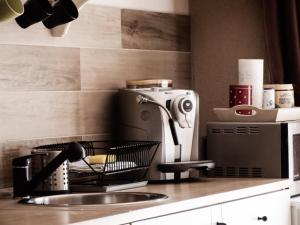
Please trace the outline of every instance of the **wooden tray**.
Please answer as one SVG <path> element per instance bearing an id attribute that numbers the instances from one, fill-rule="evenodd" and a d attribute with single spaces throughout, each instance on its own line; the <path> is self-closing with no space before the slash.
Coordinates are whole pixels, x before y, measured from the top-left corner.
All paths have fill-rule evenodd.
<path id="1" fill-rule="evenodd" d="M 296 120 L 300 120 L 300 107 L 287 108 L 267 109 L 260 109 L 253 106 L 247 105 L 238 105 L 240 106 L 235 106 L 231 108 L 214 108 L 213 111 L 219 121 L 230 122 L 280 122 Z M 237 113 L 237 110 L 252 110 L 252 115 L 242 115 Z"/>

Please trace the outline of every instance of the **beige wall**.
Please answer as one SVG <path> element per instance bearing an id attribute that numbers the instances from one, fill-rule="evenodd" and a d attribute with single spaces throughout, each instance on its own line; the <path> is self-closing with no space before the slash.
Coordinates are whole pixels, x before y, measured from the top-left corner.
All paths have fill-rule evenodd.
<path id="1" fill-rule="evenodd" d="M 264 39 L 264 29 L 262 5 L 262 0 L 236 0 L 232 1 L 224 0 L 190 0 L 191 26 L 192 48 L 192 73 L 194 88 L 199 92 L 200 98 L 200 127 L 201 139 L 206 135 L 206 122 L 214 120 L 212 112 L 212 108 L 217 107 L 228 107 L 228 88 L 230 84 L 236 84 L 238 79 L 238 64 L 237 62 L 239 58 L 261 58 L 266 59 Z M 268 72 L 265 72 L 265 77 L 267 77 Z"/>
<path id="2" fill-rule="evenodd" d="M 29 153 L 32 147 L 39 145 L 86 139 L 108 139 L 112 133 L 116 122 L 116 113 L 114 101 L 118 88 L 124 88 L 126 79 L 141 79 L 162 78 L 174 80 L 175 86 L 179 88 L 189 88 L 191 79 L 190 72 L 190 35 L 180 35 L 190 29 L 189 16 L 131 10 L 88 4 L 81 10 L 79 19 L 73 22 L 67 35 L 63 38 L 52 37 L 49 31 L 40 23 L 23 30 L 13 20 L 0 23 L 0 187 L 11 186 L 11 160 L 15 157 Z"/>

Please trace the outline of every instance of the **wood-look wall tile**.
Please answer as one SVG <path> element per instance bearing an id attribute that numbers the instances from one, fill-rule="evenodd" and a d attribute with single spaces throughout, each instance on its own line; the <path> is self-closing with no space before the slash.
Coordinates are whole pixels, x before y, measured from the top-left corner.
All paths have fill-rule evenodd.
<path id="1" fill-rule="evenodd" d="M 30 150 L 35 147 L 43 145 L 56 144 L 61 143 L 65 143 L 75 141 L 80 141 L 82 140 L 82 136 L 80 135 L 77 135 L 73 136 L 64 136 L 48 137 L 29 139 L 22 139 L 12 140 L 8 140 L 4 142 L 4 149 L 7 150 L 17 149 L 21 151 L 21 152 L 25 151 L 29 149 Z"/>
<path id="2" fill-rule="evenodd" d="M 156 78 L 173 79 L 175 88 L 189 88 L 191 76 L 190 73 L 190 53 L 184 53 L 168 51 L 155 51 L 133 50 L 120 50 L 114 49 L 110 50 L 98 49 L 81 49 L 80 59 L 81 65 L 81 88 L 84 90 L 106 90 L 122 88 L 126 87 L 126 80 L 139 79 L 158 79 Z"/>
<path id="3" fill-rule="evenodd" d="M 110 133 L 105 133 L 103 134 L 96 134 L 82 135 L 82 141 L 105 141 L 112 140 L 113 138 L 112 134 Z"/>
<path id="4" fill-rule="evenodd" d="M 0 92 L 0 122 L 1 126 L 0 131 L 0 140 L 15 139 L 22 139 L 44 137 L 49 137 L 77 135 L 80 131 L 79 114 L 78 92 Z"/>
<path id="5" fill-rule="evenodd" d="M 12 182 L 11 179 L 12 174 L 11 165 L 12 159 L 18 154 L 18 150 L 7 151 L 7 152 L 5 151 L 4 146 L 4 142 L 1 142 L 0 145 L 0 188 L 9 187 L 10 187 Z"/>
<path id="6" fill-rule="evenodd" d="M 0 92 L 0 121 L 1 125 L 0 132 L 0 140 L 21 139 L 43 138 L 54 137 L 110 133 L 114 124 L 113 122 L 115 110 L 115 91 L 98 91 L 94 92 Z"/>
<path id="7" fill-rule="evenodd" d="M 63 38 L 54 38 L 46 28 L 40 23 L 23 30 L 12 20 L 0 24 L 0 125 L 0 187 L 11 186 L 11 160 L 18 156 L 28 154 L 33 146 L 76 140 L 100 140 L 112 137 L 116 124 L 116 89 L 125 87 L 125 80 L 158 78 L 173 79 L 175 88 L 190 88 L 191 83 L 190 70 L 190 53 L 176 51 L 189 51 L 189 34 L 188 17 L 157 13 L 147 13 L 139 11 L 129 10 L 123 10 L 123 35 L 121 38 L 121 9 L 106 7 L 94 5 L 86 5 L 80 13 L 79 19 L 73 22 L 67 35 Z M 122 37 L 125 48 L 135 48 L 143 50 L 122 49 Z M 136 19 L 138 26 L 131 26 L 132 20 Z M 170 50 L 172 51 L 150 51 L 142 49 Z"/>
<path id="8" fill-rule="evenodd" d="M 123 9 L 122 12 L 122 46 L 125 48 L 141 49 L 164 50 L 190 51 L 190 16 L 151 12 Z"/>
<path id="9" fill-rule="evenodd" d="M 0 45 L 0 90 L 13 90 L 17 91 L 28 90 L 80 90 L 80 50 L 76 48 L 47 47 L 35 46 L 11 45 Z"/>
<path id="10" fill-rule="evenodd" d="M 113 48 L 117 48 L 121 47 L 121 13 L 120 9 L 109 7 L 105 7 L 97 5 L 87 4 L 80 12 L 79 18 L 77 20 L 73 21 L 68 32 L 65 37 L 52 37 L 50 31 L 41 23 L 35 24 L 24 30 L 18 26 L 14 20 L 11 20 L 0 24 L 0 43 L 5 44 L 17 44 L 34 45 L 55 46 L 74 47 Z"/>
<path id="11" fill-rule="evenodd" d="M 109 133 L 113 132 L 113 127 L 116 121 L 114 117 L 115 111 L 114 109 L 115 105 L 115 101 L 116 91 L 99 91 L 97 92 L 82 92 L 80 95 L 80 114 L 81 134 L 90 134 Z"/>

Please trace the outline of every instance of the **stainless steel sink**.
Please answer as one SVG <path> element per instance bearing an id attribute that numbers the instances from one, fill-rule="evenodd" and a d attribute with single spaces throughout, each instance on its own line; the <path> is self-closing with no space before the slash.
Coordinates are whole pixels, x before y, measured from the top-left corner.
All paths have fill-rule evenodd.
<path id="1" fill-rule="evenodd" d="M 95 193 L 73 194 L 68 194 L 39 197 L 27 199 L 22 199 L 21 203 L 40 205 L 65 206 L 80 205 L 87 205 L 118 204 L 141 203 L 141 202 L 156 201 L 162 200 L 168 198 L 166 195 L 154 193 L 136 192 L 112 192 L 110 193 Z"/>

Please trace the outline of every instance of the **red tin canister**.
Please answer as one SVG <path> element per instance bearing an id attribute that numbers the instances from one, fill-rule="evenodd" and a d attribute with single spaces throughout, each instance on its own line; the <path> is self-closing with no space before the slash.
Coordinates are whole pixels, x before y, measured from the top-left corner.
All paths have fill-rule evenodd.
<path id="1" fill-rule="evenodd" d="M 232 107 L 238 105 L 252 105 L 252 85 L 230 85 L 229 103 L 229 107 Z M 252 114 L 252 110 L 238 110 L 237 113 L 245 115 L 250 115 Z"/>

